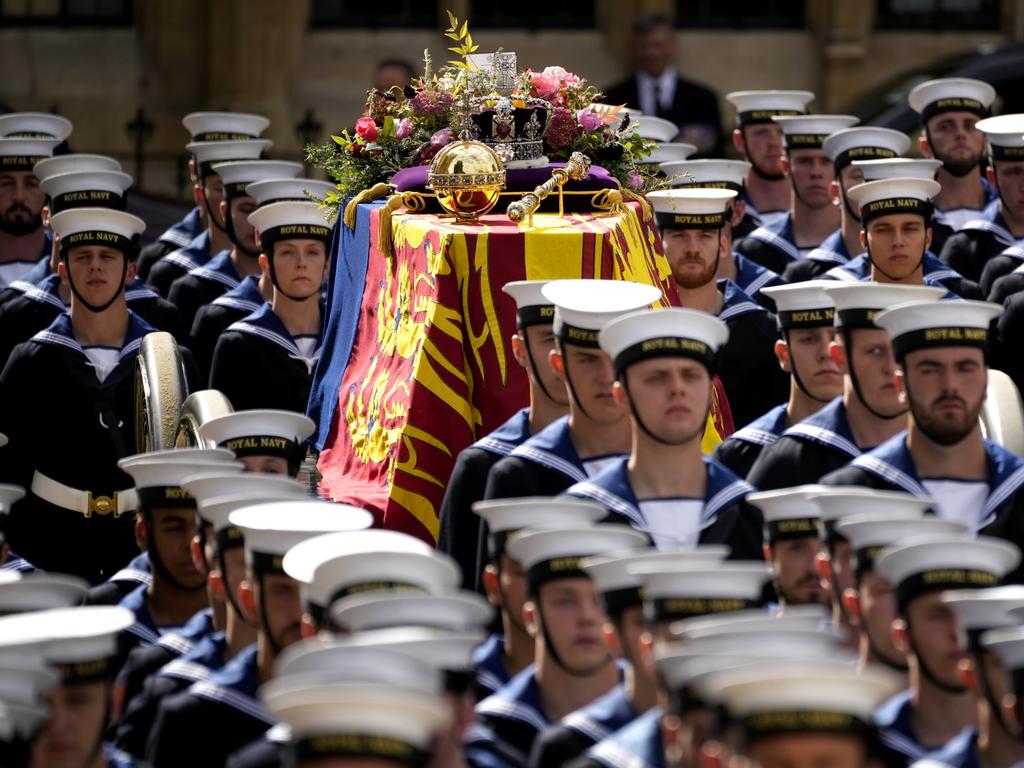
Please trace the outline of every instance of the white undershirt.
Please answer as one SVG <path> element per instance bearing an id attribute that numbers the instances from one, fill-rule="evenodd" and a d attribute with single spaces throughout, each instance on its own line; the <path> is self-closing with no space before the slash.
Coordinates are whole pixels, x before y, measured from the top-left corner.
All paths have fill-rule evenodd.
<path id="1" fill-rule="evenodd" d="M 616 461 L 622 458 L 622 454 L 610 454 L 581 460 L 584 470 L 588 477 L 592 477 Z"/>
<path id="2" fill-rule="evenodd" d="M 940 211 L 939 220 L 951 227 L 954 231 L 958 231 L 968 222 L 982 217 L 984 211 L 980 209 L 966 208 L 956 208 L 947 210 Z"/>
<path id="3" fill-rule="evenodd" d="M 674 94 L 676 83 L 676 70 L 668 67 L 659 77 L 655 78 L 644 72 L 637 72 L 638 95 L 640 110 L 647 115 L 656 116 L 658 104 L 664 110 L 670 109 L 674 101 Z M 655 81 L 658 85 L 658 97 L 656 103 L 655 96 Z"/>
<path id="4" fill-rule="evenodd" d="M 699 541 L 704 503 L 702 499 L 680 498 L 639 500 L 640 510 L 647 524 L 647 530 L 657 549 L 695 548 Z"/>
<path id="5" fill-rule="evenodd" d="M 783 219 L 789 212 L 788 210 L 779 210 L 781 211 L 757 212 L 761 222 L 761 226 L 767 226 Z"/>
<path id="6" fill-rule="evenodd" d="M 108 347 L 84 347 L 83 349 L 90 362 L 99 381 L 103 382 L 117 366 L 120 356 L 120 350 Z"/>
<path id="7" fill-rule="evenodd" d="M 8 262 L 0 263 L 0 287 L 6 287 L 11 283 L 24 277 L 38 262 L 34 261 L 14 261 Z"/>
<path id="8" fill-rule="evenodd" d="M 990 490 L 987 482 L 979 481 L 967 481 L 947 479 L 926 479 L 921 481 L 930 496 L 937 501 L 936 514 L 941 518 L 963 522 L 972 533 L 976 533 L 982 518 L 985 504 Z"/>

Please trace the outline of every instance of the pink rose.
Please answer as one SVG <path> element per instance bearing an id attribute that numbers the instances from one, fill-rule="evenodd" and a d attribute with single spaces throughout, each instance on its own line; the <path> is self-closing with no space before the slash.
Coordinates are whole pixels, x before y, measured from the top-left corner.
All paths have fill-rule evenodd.
<path id="1" fill-rule="evenodd" d="M 412 134 L 414 127 L 412 120 L 408 118 L 403 118 L 398 123 L 396 127 L 396 138 L 401 139 L 406 138 Z"/>
<path id="2" fill-rule="evenodd" d="M 560 83 L 564 80 L 569 73 L 562 66 L 547 66 L 542 73 L 545 76 L 554 78 Z"/>
<path id="3" fill-rule="evenodd" d="M 585 133 L 592 133 L 600 129 L 604 123 L 604 116 L 593 111 L 589 108 L 582 108 L 577 113 L 577 118 L 581 127 Z"/>
<path id="4" fill-rule="evenodd" d="M 643 187 L 644 181 L 642 177 L 635 171 L 630 171 L 626 177 L 626 186 L 632 190 L 638 190 Z"/>
<path id="5" fill-rule="evenodd" d="M 452 130 L 449 126 L 436 132 L 431 136 L 430 143 L 438 148 L 445 146 L 451 142 L 452 138 Z"/>
<path id="6" fill-rule="evenodd" d="M 376 123 L 372 117 L 361 117 L 356 120 L 355 131 L 357 136 L 367 142 L 372 142 L 376 140 L 378 132 Z"/>
<path id="7" fill-rule="evenodd" d="M 549 100 L 553 98 L 558 92 L 560 85 L 560 81 L 558 77 L 554 75 L 549 75 L 546 69 L 543 73 L 529 72 L 529 77 L 531 86 L 536 96 L 542 99 Z"/>

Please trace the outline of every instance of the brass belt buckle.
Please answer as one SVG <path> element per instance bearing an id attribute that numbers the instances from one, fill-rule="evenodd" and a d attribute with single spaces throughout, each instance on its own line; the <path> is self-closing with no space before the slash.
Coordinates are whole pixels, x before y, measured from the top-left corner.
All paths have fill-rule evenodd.
<path id="1" fill-rule="evenodd" d="M 117 501 L 118 497 L 118 493 L 114 492 L 113 497 L 103 495 L 94 497 L 91 491 L 86 491 L 87 497 L 87 510 L 85 513 L 85 518 L 90 518 L 94 513 L 98 515 L 103 516 L 113 513 L 115 518 L 121 517 L 121 513 L 118 509 Z"/>

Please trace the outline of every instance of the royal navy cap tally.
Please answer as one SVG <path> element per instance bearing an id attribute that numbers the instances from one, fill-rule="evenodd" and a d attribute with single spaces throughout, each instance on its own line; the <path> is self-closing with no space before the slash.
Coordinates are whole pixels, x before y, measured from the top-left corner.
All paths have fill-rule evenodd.
<path id="1" fill-rule="evenodd" d="M 40 182 L 45 181 L 48 177 L 60 174 L 88 171 L 121 171 L 122 167 L 119 161 L 111 157 L 97 154 L 84 154 L 74 153 L 47 158 L 37 162 L 33 168 L 33 173 Z"/>
<path id="2" fill-rule="evenodd" d="M 271 572 L 284 573 L 282 562 L 289 549 L 305 540 L 321 534 L 345 531 L 356 531 L 370 527 L 374 517 L 365 510 L 320 500 L 284 500 L 238 509 L 229 516 L 229 522 L 241 530 L 244 536 L 247 567 L 258 573 Z"/>
<path id="3" fill-rule="evenodd" d="M 0 138 L 0 172 L 33 171 L 36 164 L 45 159 L 52 157 L 55 149 L 61 142 L 56 139 L 22 138 Z"/>
<path id="4" fill-rule="evenodd" d="M 968 78 L 943 78 L 926 81 L 915 87 L 908 95 L 908 103 L 913 110 L 921 115 L 922 123 L 927 123 L 930 118 L 942 112 L 953 112 L 964 111 L 973 113 L 981 117 L 987 117 L 996 95 L 995 89 L 984 81 Z"/>
<path id="5" fill-rule="evenodd" d="M 823 286 L 835 305 L 835 325 L 836 329 L 878 328 L 875 322 L 877 315 L 887 308 L 911 301 L 935 301 L 945 295 L 945 291 L 942 287 L 907 285 L 883 284 L 870 282 L 858 283 L 849 283 L 833 281 L 831 285 Z"/>
<path id="6" fill-rule="evenodd" d="M 137 253 L 139 240 L 146 227 L 145 222 L 138 217 L 123 211 L 104 208 L 73 208 L 54 214 L 50 221 L 51 228 L 60 238 L 60 247 L 63 254 L 71 248 L 79 246 L 103 246 L 113 248 L 132 255 Z"/>
<path id="7" fill-rule="evenodd" d="M 132 477 L 136 493 L 143 509 L 159 507 L 195 506 L 195 500 L 182 486 L 183 479 L 209 469 L 225 472 L 241 473 L 244 468 L 242 464 L 234 462 L 233 453 L 222 449 L 194 449 L 188 451 L 193 457 L 185 459 L 173 455 L 178 451 L 170 450 L 150 452 L 124 458 L 118 461 L 118 467 Z"/>
<path id="8" fill-rule="evenodd" d="M 524 497 L 486 500 L 473 503 L 471 509 L 487 523 L 489 555 L 493 560 L 505 552 L 507 542 L 518 532 L 525 529 L 545 527 L 566 527 L 595 523 L 608 516 L 607 509 L 594 500 L 564 497 Z"/>
<path id="9" fill-rule="evenodd" d="M 758 606 L 764 585 L 769 579 L 772 571 L 765 562 L 724 562 L 711 567 L 697 565 L 637 564 L 632 567 L 640 579 L 643 588 L 645 616 L 652 622 L 671 622 L 702 615 L 744 610 Z"/>
<path id="10" fill-rule="evenodd" d="M 580 564 L 587 557 L 632 549 L 646 545 L 648 541 L 644 534 L 627 526 L 612 524 L 597 524 L 587 527 L 580 526 L 551 529 L 530 529 L 524 531 L 507 544 L 508 555 L 523 565 L 527 573 L 527 583 L 530 594 L 536 594 L 541 585 L 556 579 L 567 578 L 587 578 Z"/>
<path id="11" fill-rule="evenodd" d="M 725 97 L 736 109 L 738 125 L 743 126 L 759 123 L 772 123 L 774 117 L 804 115 L 807 111 L 807 106 L 814 98 L 814 93 L 808 91 L 790 90 L 748 90 L 728 93 Z"/>
<path id="12" fill-rule="evenodd" d="M 654 211 L 656 224 L 662 229 L 721 229 L 731 216 L 731 206 L 737 195 L 736 190 L 699 187 L 674 187 L 667 190 L 657 190 L 649 193 L 647 197 Z"/>
<path id="13" fill-rule="evenodd" d="M 787 606 L 784 613 L 771 613 L 762 608 L 756 608 L 726 613 L 704 615 L 680 620 L 671 624 L 669 629 L 672 636 L 682 638 L 691 635 L 698 637 L 705 637 L 718 632 L 735 634 L 744 632 L 750 635 L 758 634 L 764 631 L 771 632 L 815 632 L 829 625 L 830 618 L 824 605 L 801 605 Z"/>
<path id="14" fill-rule="evenodd" d="M 966 647 L 969 651 L 978 649 L 981 635 L 986 631 L 1001 628 L 1016 627 L 1021 624 L 1021 618 L 1014 612 L 1024 610 L 1024 585 L 1015 584 L 981 589 L 964 589 L 952 590 L 942 594 L 940 598 L 944 604 L 950 607 L 956 615 L 960 629 L 966 634 Z"/>
<path id="15" fill-rule="evenodd" d="M 875 562 L 875 570 L 895 587 L 899 606 L 901 610 L 915 597 L 930 592 L 964 588 L 985 588 L 999 585 L 1001 579 L 1020 562 L 1021 551 L 1012 543 L 991 537 L 979 537 L 973 540 L 962 537 L 936 537 L 923 540 L 908 539 L 881 554 Z"/>
<path id="16" fill-rule="evenodd" d="M 859 205 L 862 224 L 865 228 L 869 222 L 880 217 L 895 214 L 917 214 L 923 216 L 926 223 L 930 223 L 933 209 L 933 201 L 942 189 L 939 183 L 931 179 L 911 178 L 894 178 L 868 182 L 854 186 L 847 191 L 847 197 Z"/>
<path id="17" fill-rule="evenodd" d="M 549 325 L 553 322 L 554 312 L 554 306 L 543 294 L 541 289 L 551 281 L 545 280 L 524 280 L 505 283 L 501 290 L 516 302 L 517 325 L 522 329 L 533 325 Z"/>
<path id="18" fill-rule="evenodd" d="M 542 288 L 542 293 L 556 308 L 553 323 L 553 332 L 562 342 L 576 346 L 599 348 L 598 333 L 607 323 L 620 315 L 649 306 L 662 298 L 661 290 L 652 285 L 622 280 L 572 280 L 553 280 Z"/>
<path id="19" fill-rule="evenodd" d="M 965 300 L 950 302 L 909 302 L 892 307 L 878 314 L 875 319 L 876 324 L 888 331 L 892 340 L 894 353 L 898 359 L 912 350 L 936 347 L 954 347 L 967 346 L 988 349 L 990 323 L 1002 313 L 1003 307 L 995 303 Z"/>
<path id="20" fill-rule="evenodd" d="M 329 243 L 335 221 L 326 221 L 323 211 L 318 204 L 313 202 L 288 201 L 271 203 L 258 208 L 248 216 L 248 220 L 259 233 L 261 245 L 266 250 L 269 245 L 282 240 L 297 239 L 312 239 Z"/>
<path id="21" fill-rule="evenodd" d="M 63 608 L 78 605 L 84 598 L 89 585 L 84 579 L 64 574 L 46 574 L 37 572 L 23 575 L 8 582 L 0 582 L 0 614 L 6 615 L 57 608 Z"/>
<path id="22" fill-rule="evenodd" d="M 200 438 L 208 443 L 231 450 L 239 457 L 258 455 L 280 456 L 289 460 L 295 473 L 305 453 L 305 442 L 315 430 L 314 422 L 303 414 L 284 410 L 254 409 L 234 412 L 208 420 L 199 427 Z"/>
<path id="23" fill-rule="evenodd" d="M 985 650 L 996 655 L 1000 660 L 1005 669 L 1011 672 L 1018 672 L 1024 668 L 1024 626 L 1019 626 L 989 630 L 981 635 L 980 644 Z M 1015 691 L 1019 696 L 1022 692 L 1018 683 Z M 1017 612 L 1018 619 L 1024 618 Z"/>
<path id="24" fill-rule="evenodd" d="M 683 142 L 658 142 L 647 157 L 643 158 L 638 162 L 649 165 L 658 165 L 659 169 L 667 163 L 684 161 L 698 151 L 698 146 Z"/>
<path id="25" fill-rule="evenodd" d="M 493 618 L 494 610 L 484 597 L 474 592 L 460 590 L 438 594 L 416 593 L 392 593 L 386 592 L 351 595 L 333 603 L 330 610 L 331 619 L 335 627 L 349 633 L 408 626 L 432 627 L 454 631 L 484 630 Z"/>
<path id="26" fill-rule="evenodd" d="M 777 541 L 811 537 L 818 537 L 820 525 L 820 511 L 812 496 L 823 487 L 818 485 L 807 485 L 748 494 L 746 501 L 761 510 L 764 524 L 766 542 L 773 543 Z"/>
<path id="27" fill-rule="evenodd" d="M 190 143 L 185 147 L 193 156 L 197 165 L 198 175 L 203 177 L 217 173 L 212 169 L 213 164 L 230 161 L 257 160 L 272 146 L 273 142 L 265 139 L 246 139 L 244 140 L 207 141 L 199 141 Z"/>
<path id="28" fill-rule="evenodd" d="M 780 328 L 785 330 L 805 328 L 832 327 L 834 322 L 834 302 L 824 288 L 835 281 L 811 280 L 799 283 L 763 288 L 762 290 L 775 302 L 777 322 Z"/>
<path id="29" fill-rule="evenodd" d="M 660 168 L 669 179 L 670 186 L 677 187 L 716 188 L 742 192 L 745 186 L 746 175 L 752 167 L 749 162 L 738 160 L 712 159 L 700 159 L 661 163 Z"/>
<path id="30" fill-rule="evenodd" d="M 789 151 L 801 149 L 809 149 L 820 150 L 828 136 L 844 129 L 849 128 L 856 124 L 858 120 L 855 116 L 847 115 L 828 115 L 777 116 L 772 120 L 782 127 L 785 147 Z"/>
<path id="31" fill-rule="evenodd" d="M 105 679 L 117 672 L 113 662 L 118 653 L 118 635 L 135 622 L 135 615 L 130 611 L 120 606 L 79 606 L 29 612 L 0 618 L 0 657 L 10 649 L 31 649 L 42 654 L 43 658 L 55 667 L 64 683 Z"/>
<path id="32" fill-rule="evenodd" d="M 77 171 L 55 174 L 41 180 L 40 187 L 50 200 L 49 204 L 51 213 L 56 213 L 71 208 L 101 207 L 124 210 L 127 204 L 126 191 L 133 185 L 132 177 L 120 171 L 112 170 L 95 170 L 91 171 Z"/>
<path id="33" fill-rule="evenodd" d="M 195 112 L 187 115 L 182 119 L 182 124 L 189 133 L 192 142 L 217 141 L 238 141 L 258 138 L 271 122 L 267 117 L 257 114 L 226 112 Z"/>
<path id="34" fill-rule="evenodd" d="M 948 537 L 962 536 L 969 539 L 969 533 L 966 525 L 958 521 L 941 519 L 925 515 L 926 510 L 936 503 L 930 499 L 918 499 L 917 505 L 908 499 L 905 503 L 893 501 L 883 502 L 887 511 L 886 516 L 881 518 L 872 512 L 862 515 L 854 515 L 846 517 L 836 523 L 836 531 L 849 542 L 855 556 L 855 571 L 858 582 L 866 572 L 874 571 L 877 558 L 887 549 L 897 546 L 904 541 L 922 537 Z"/>
<path id="35" fill-rule="evenodd" d="M 917 178 L 934 180 L 936 172 L 942 165 L 941 161 L 925 158 L 893 158 L 891 159 L 855 160 L 852 165 L 861 170 L 865 182 L 887 179 L 900 178 Z"/>
<path id="36" fill-rule="evenodd" d="M 672 121 L 654 116 L 641 114 L 632 117 L 630 125 L 639 137 L 659 142 L 671 142 L 679 132 L 679 126 Z"/>
<path id="37" fill-rule="evenodd" d="M 935 503 L 932 499 L 917 497 L 907 493 L 895 491 L 886 491 L 858 486 L 820 486 L 818 491 L 809 495 L 818 507 L 824 530 L 824 538 L 828 541 L 845 540 L 845 536 L 835 528 L 840 521 L 854 517 L 860 519 L 902 517 L 907 516 L 923 516 Z"/>
<path id="38" fill-rule="evenodd" d="M 910 149 L 911 140 L 905 133 L 891 129 L 873 126 L 859 126 L 839 130 L 827 137 L 822 145 L 822 150 L 833 162 L 836 172 L 858 160 L 892 159 L 904 154 Z"/>
<path id="39" fill-rule="evenodd" d="M 975 124 L 975 128 L 985 133 L 989 147 L 989 155 L 992 160 L 1014 162 L 1024 162 L 1024 114 L 1008 114 L 987 118 L 979 121 Z"/>
<path id="40" fill-rule="evenodd" d="M 278 179 L 293 179 L 304 169 L 301 163 L 277 160 L 236 160 L 225 162 L 212 163 L 212 171 L 220 176 L 223 183 L 225 198 L 231 198 L 247 195 L 247 186 L 255 182 Z"/>
<path id="41" fill-rule="evenodd" d="M 285 201 L 297 201 L 324 200 L 329 192 L 336 191 L 336 186 L 332 183 L 313 179 L 301 178 L 276 178 L 252 182 L 246 188 L 246 193 L 256 201 L 257 206 L 262 206 L 272 202 Z"/>
<path id="42" fill-rule="evenodd" d="M 24 112 L 17 112 L 0 115 L 0 137 L 7 138 L 32 138 L 55 139 L 59 141 L 65 141 L 74 129 L 71 121 L 60 115 L 46 113 Z"/>
<path id="43" fill-rule="evenodd" d="M 729 327 L 714 315 L 696 310 L 679 308 L 633 311 L 609 322 L 599 333 L 599 345 L 612 359 L 617 373 L 642 360 L 665 357 L 685 357 L 698 361 L 710 371 L 714 371 L 717 352 L 729 338 Z"/>

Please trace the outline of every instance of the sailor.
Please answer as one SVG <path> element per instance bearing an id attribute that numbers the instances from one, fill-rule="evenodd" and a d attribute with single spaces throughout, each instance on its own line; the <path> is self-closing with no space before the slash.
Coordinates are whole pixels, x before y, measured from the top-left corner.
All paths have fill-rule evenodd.
<path id="1" fill-rule="evenodd" d="M 1024 539 L 1020 510 L 1024 500 L 1024 461 L 1008 450 L 982 438 L 979 417 L 986 395 L 988 380 L 987 356 L 989 327 L 1002 308 L 983 302 L 929 302 L 906 303 L 877 314 L 875 323 L 889 332 L 899 366 L 897 375 L 910 408 L 909 428 L 822 479 L 828 485 L 856 485 L 903 491 L 937 500 L 933 511 L 940 517 L 964 521 L 972 532 L 1002 538 L 1019 545 Z"/>
<path id="2" fill-rule="evenodd" d="M 842 375 L 829 350 L 835 337 L 833 328 L 834 304 L 817 280 L 804 283 L 765 288 L 765 293 L 777 307 L 776 317 L 781 335 L 774 348 L 778 364 L 790 377 L 789 400 L 773 408 L 724 440 L 715 450 L 713 458 L 744 479 L 766 446 L 773 444 L 785 430 L 811 416 L 842 393 Z"/>
<path id="3" fill-rule="evenodd" d="M 241 141 L 257 139 L 269 125 L 269 119 L 260 115 L 225 112 L 196 112 L 185 116 L 181 122 L 190 135 L 190 142 L 231 141 Z M 140 254 L 139 277 L 147 282 L 152 266 L 169 253 L 188 248 L 195 238 L 210 230 L 209 210 L 205 200 L 198 199 L 197 192 L 193 189 L 196 205 L 184 218 L 170 227 L 152 244 L 143 248 Z M 213 228 L 212 232 L 218 252 L 229 245 L 222 229 Z M 196 159 L 193 155 L 189 160 L 188 170 L 191 182 L 195 186 L 200 176 Z M 202 247 L 209 256 L 209 239 Z"/>
<path id="4" fill-rule="evenodd" d="M 540 293 L 547 280 L 508 282 L 502 289 L 516 303 L 516 331 L 511 340 L 512 353 L 517 363 L 525 370 L 529 389 L 529 406 L 518 411 L 502 425 L 459 453 L 452 471 L 439 513 L 440 527 L 437 547 L 457 560 L 462 570 L 464 588 L 478 590 L 482 571 L 486 559 L 484 534 L 481 530 L 480 518 L 472 513 L 473 504 L 484 498 L 488 473 L 498 461 L 556 419 L 566 415 L 568 408 L 568 395 L 564 386 L 555 376 L 548 358 L 555 345 L 552 325 L 554 306 Z"/>
<path id="5" fill-rule="evenodd" d="M 472 509 L 486 524 L 488 562 L 484 568 L 481 581 L 485 595 L 500 613 L 500 632 L 491 635 L 477 650 L 474 660 L 478 701 L 496 691 L 534 661 L 534 642 L 527 629 L 523 615 L 523 608 L 526 598 L 525 572 L 521 564 L 511 559 L 506 544 L 521 530 L 547 525 L 564 527 L 597 522 L 608 515 L 604 507 L 588 500 L 563 498 L 528 498 L 498 499 L 476 502 Z"/>
<path id="6" fill-rule="evenodd" d="M 328 270 L 327 252 L 333 224 L 326 221 L 318 205 L 312 202 L 277 202 L 261 207 L 250 215 L 250 223 L 255 227 L 261 251 L 258 263 L 273 285 L 273 299 L 254 313 L 229 326 L 216 344 L 211 367 L 210 386 L 224 393 L 236 409 L 273 408 L 305 413 L 312 380 L 312 373 L 320 354 L 324 321 L 321 289 Z"/>
<path id="7" fill-rule="evenodd" d="M 957 619 L 954 612 L 941 598 L 942 592 L 951 589 L 980 589 L 994 587 L 1019 566 L 1022 553 L 1014 544 L 985 536 L 970 540 L 966 535 L 909 539 L 882 553 L 875 561 L 875 569 L 892 587 L 895 593 L 898 619 L 892 623 L 892 631 L 897 647 L 907 654 L 910 688 L 886 701 L 875 713 L 875 721 L 881 730 L 882 744 L 890 754 L 889 764 L 912 763 L 943 747 L 966 727 L 975 724 L 976 708 L 972 696 L 960 680 L 957 667 L 960 656 Z"/>
<path id="8" fill-rule="evenodd" d="M 215 256 L 232 247 L 219 207 L 223 200 L 223 185 L 219 175 L 212 167 L 217 163 L 258 159 L 273 145 L 270 140 L 262 139 L 192 141 L 186 146 L 195 168 L 193 193 L 197 203 L 204 212 L 205 229 L 190 241 L 188 245 L 161 256 L 147 272 L 146 283 L 162 295 L 167 296 L 174 281 L 194 269 L 207 263 Z"/>
<path id="9" fill-rule="evenodd" d="M 729 281 L 716 281 L 716 274 L 723 252 L 728 253 L 728 244 L 722 235 L 735 193 L 729 189 L 676 189 L 651 192 L 648 197 L 655 211 L 655 220 L 662 232 L 663 245 L 683 306 L 715 315 L 729 327 L 728 341 L 719 352 L 716 369 L 726 393 L 734 422 L 738 426 L 744 426 L 785 399 L 788 391 L 788 380 L 775 362 L 773 350 L 777 333 L 772 315 Z"/>
<path id="10" fill-rule="evenodd" d="M 249 621 L 257 626 L 257 640 L 218 671 L 189 688 L 162 701 L 148 740 L 147 758 L 153 766 L 223 766 L 228 755 L 265 732 L 274 723 L 256 700 L 256 688 L 272 676 L 274 660 L 284 648 L 300 639 L 301 606 L 298 584 L 281 570 L 281 562 L 288 548 L 319 533 L 366 528 L 373 520 L 369 513 L 321 501 L 283 501 L 242 508 L 230 514 L 229 521 L 243 531 L 246 563 L 245 579 L 239 591 L 240 601 Z M 194 745 L 202 743 L 205 748 L 197 753 Z"/>
<path id="11" fill-rule="evenodd" d="M 740 91 L 727 94 L 725 98 L 735 107 L 737 114 L 737 127 L 733 130 L 732 137 L 734 148 L 750 165 L 744 186 L 747 215 L 758 226 L 763 226 L 782 218 L 790 211 L 791 191 L 783 165 L 784 153 L 783 129 L 772 119 L 777 116 L 794 116 L 806 114 L 808 103 L 814 99 L 814 94 L 806 91 L 765 90 L 761 91 Z"/>
<path id="12" fill-rule="evenodd" d="M 920 115 L 923 129 L 918 141 L 921 153 L 927 158 L 933 158 L 943 163 L 936 176 L 942 190 L 935 200 L 935 229 L 946 229 L 943 241 L 962 228 L 965 223 L 980 218 L 998 195 L 980 172 L 985 156 L 985 136 L 975 127 L 981 119 L 987 118 L 996 95 L 995 89 L 986 82 L 969 78 L 942 78 L 924 82 L 914 88 L 908 96 L 909 106 Z"/>
<path id="13" fill-rule="evenodd" d="M 847 190 L 864 182 L 863 169 L 855 161 L 890 159 L 903 155 L 910 149 L 910 139 L 899 131 L 871 126 L 860 126 L 840 130 L 826 138 L 821 148 L 833 164 L 834 178 L 829 187 L 833 205 L 839 209 L 840 226 L 804 259 L 790 263 L 783 277 L 791 283 L 818 277 L 831 268 L 847 263 L 853 256 L 861 253 L 863 249 L 860 239 L 861 220 L 859 212 L 847 197 Z"/>
<path id="14" fill-rule="evenodd" d="M 60 683 L 45 696 L 49 711 L 49 720 L 38 733 L 33 744 L 31 765 L 43 768 L 77 765 L 93 768 L 130 768 L 138 763 L 103 739 L 111 698 L 111 686 L 119 662 L 118 637 L 134 620 L 129 611 L 119 607 L 97 606 L 54 609 L 25 613 L 0 619 L 0 652 L 23 652 L 30 650 L 41 654 L 47 663 L 57 670 Z"/>
<path id="15" fill-rule="evenodd" d="M 260 181 L 295 177 L 302 171 L 302 165 L 298 163 L 273 160 L 251 160 L 213 163 L 211 170 L 221 178 L 223 199 L 220 204 L 219 213 L 231 246 L 218 254 L 205 264 L 197 267 L 173 282 L 168 292 L 168 298 L 179 310 L 187 328 L 191 328 L 198 309 L 239 284 L 242 278 L 262 275 L 258 259 L 260 251 L 255 242 L 255 232 L 248 218 L 256 208 L 256 202 L 247 191 L 248 184 Z"/>
<path id="16" fill-rule="evenodd" d="M 1019 761 L 1018 755 L 1022 737 L 1024 721 L 1021 704 L 1024 685 L 1021 674 L 1024 669 L 1024 628 L 1020 624 L 1021 611 L 1016 610 L 1012 612 L 1018 619 L 1018 626 L 987 631 L 981 635 L 980 644 L 986 654 L 986 673 L 991 686 L 992 709 L 1001 727 L 1011 735 L 1013 740 L 1012 747 L 1007 745 L 990 755 L 986 755 L 984 764 L 1005 768 Z M 988 674 L 989 663 L 997 667 Z M 1004 674 L 997 674 L 996 669 L 1000 670 Z"/>
<path id="17" fill-rule="evenodd" d="M 551 367 L 569 395 L 569 415 L 558 419 L 531 437 L 494 465 L 489 472 L 484 499 L 530 496 L 553 496 L 602 469 L 629 450 L 629 421 L 626 411 L 612 397 L 614 374 L 611 360 L 598 344 L 598 331 L 612 319 L 629 311 L 647 306 L 661 298 L 661 292 L 654 286 L 619 280 L 557 280 L 543 287 L 542 294 L 556 307 L 553 325 L 555 348 L 549 355 Z"/>
<path id="18" fill-rule="evenodd" d="M 701 441 L 713 396 L 712 379 L 718 354 L 729 334 L 723 321 L 696 310 L 673 308 L 630 313 L 608 323 L 599 334 L 600 345 L 613 361 L 616 379 L 612 392 L 617 403 L 630 414 L 632 445 L 630 456 L 617 459 L 599 473 L 567 489 L 566 494 L 594 500 L 609 509 L 612 520 L 628 524 L 648 534 L 656 547 L 690 549 L 700 544 L 728 544 L 735 558 L 758 558 L 761 546 L 758 514 L 743 502 L 751 487 L 721 465 L 701 455 Z"/>
<path id="19" fill-rule="evenodd" d="M 495 693 L 477 704 L 477 718 L 488 734 L 469 737 L 467 751 L 509 756 L 512 765 L 525 766 L 536 737 L 547 725 L 580 708 L 613 689 L 619 680 L 619 668 L 600 635 L 605 617 L 599 605 L 595 585 L 580 567 L 582 559 L 644 545 L 645 536 L 622 525 L 598 525 L 589 527 L 538 529 L 523 532 L 508 544 L 510 553 L 527 571 L 527 601 L 524 608 L 525 622 L 536 643 L 536 663 L 523 670 Z M 474 765 L 485 764 L 479 758 L 469 760 Z"/>
<path id="20" fill-rule="evenodd" d="M 785 155 L 780 164 L 789 180 L 790 194 L 789 210 L 782 216 L 758 228 L 736 245 L 736 250 L 761 265 L 782 275 L 790 263 L 806 257 L 836 230 L 841 220 L 830 198 L 830 185 L 834 178 L 833 164 L 822 149 L 823 142 L 829 135 L 855 124 L 858 119 L 845 115 L 808 115 L 804 116 L 776 116 L 773 120 L 781 126 L 785 140 Z"/>
<path id="21" fill-rule="evenodd" d="M 155 330 L 127 308 L 123 289 L 134 279 L 138 237 L 146 225 L 138 218 L 121 211 L 93 208 L 66 210 L 53 216 L 52 225 L 60 239 L 61 261 L 57 269 L 72 291 L 70 313 L 58 317 L 47 329 L 15 348 L 0 377 L 4 404 L 0 409 L 0 430 L 11 439 L 3 450 L 1 478 L 31 488 L 31 494 L 18 505 L 11 518 L 11 545 L 40 568 L 81 575 L 93 584 L 106 579 L 137 554 L 133 532 L 130 497 L 123 494 L 130 481 L 115 462 L 131 453 L 135 434 L 135 368 L 142 337 Z M 59 409 L 33 409 L 25 406 L 43 397 L 62 404 Z M 53 435 L 63 435 L 60 463 L 53 463 Z"/>
<path id="22" fill-rule="evenodd" d="M 62 574 L 27 573 L 23 574 L 8 572 L 0 576 L 0 613 L 8 615 L 60 608 L 66 608 L 79 605 L 86 591 L 87 583 L 79 578 Z"/>
<path id="23" fill-rule="evenodd" d="M 219 337 L 229 326 L 256 311 L 266 302 L 273 299 L 272 282 L 260 269 L 256 274 L 241 279 L 237 286 L 228 290 L 197 310 L 190 331 L 190 347 L 202 375 L 208 378 L 214 350 Z M 289 201 L 305 201 L 325 198 L 328 192 L 336 188 L 331 183 L 312 179 L 297 178 L 267 180 L 251 183 L 246 188 L 246 194 L 254 199 L 258 208 L 272 202 Z"/>
<path id="24" fill-rule="evenodd" d="M 1003 312 L 998 316 L 990 361 L 990 366 L 1006 373 L 1013 381 L 1019 391 L 1024 391 L 1024 356 L 1019 355 L 1020 345 L 1024 336 L 1024 293 L 1017 293 L 1007 297 L 1003 305 Z M 994 294 L 998 291 L 999 283 L 1020 278 L 1022 288 L 1024 288 L 1024 269 L 1019 273 L 1012 273 L 998 281 Z"/>
<path id="25" fill-rule="evenodd" d="M 837 284 L 826 289 L 835 306 L 835 326 L 838 334 L 830 350 L 843 375 L 843 394 L 811 416 L 787 429 L 774 443 L 763 450 L 747 476 L 750 483 L 763 491 L 815 483 L 824 475 L 844 465 L 863 451 L 882 444 L 905 426 L 906 405 L 902 403 L 894 380 L 896 363 L 888 333 L 873 323 L 874 315 L 883 308 L 914 299 L 934 300 L 941 295 L 941 288 L 869 284 Z"/>
<path id="26" fill-rule="evenodd" d="M 200 438 L 218 447 L 230 450 L 243 465 L 247 473 L 277 474 L 296 477 L 306 456 L 306 442 L 311 435 L 315 426 L 311 420 L 303 414 L 282 410 L 259 409 L 255 410 L 240 410 L 204 421 L 199 428 Z"/>
<path id="27" fill-rule="evenodd" d="M 58 685 L 59 677 L 55 669 L 49 665 L 36 647 L 16 650 L 5 648 L 0 659 L 0 764 L 19 768 L 31 765 L 33 743 L 40 730 L 49 720 L 50 713 L 46 701 L 48 696 Z"/>

